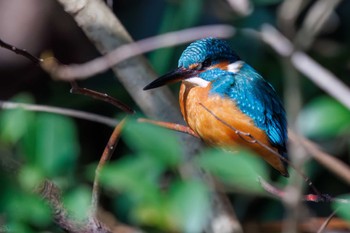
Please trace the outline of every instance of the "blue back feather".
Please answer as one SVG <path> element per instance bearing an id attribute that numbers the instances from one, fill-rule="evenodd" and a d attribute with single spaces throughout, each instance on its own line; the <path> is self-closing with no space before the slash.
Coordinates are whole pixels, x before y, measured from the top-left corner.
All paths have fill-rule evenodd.
<path id="1" fill-rule="evenodd" d="M 215 69 L 208 70 L 200 74 L 200 77 L 208 81 L 212 81 L 212 88 L 211 93 L 231 98 L 235 101 L 240 110 L 251 118 L 256 126 L 265 131 L 272 145 L 277 147 L 282 155 L 286 152 L 287 130 L 287 123 L 284 108 L 273 87 L 260 76 L 253 68 L 246 64 L 244 64 L 238 73 L 233 73 L 223 70 L 217 68 Z"/>

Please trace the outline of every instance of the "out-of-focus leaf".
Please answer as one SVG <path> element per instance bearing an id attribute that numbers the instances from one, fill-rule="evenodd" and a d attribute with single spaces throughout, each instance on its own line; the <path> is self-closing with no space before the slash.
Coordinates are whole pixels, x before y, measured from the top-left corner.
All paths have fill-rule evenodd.
<path id="1" fill-rule="evenodd" d="M 30 233 L 34 233 L 34 231 L 30 229 L 29 225 L 24 222 L 12 220 L 7 223 L 5 224 L 7 225 L 0 226 L 1 232 L 13 232 Z"/>
<path id="2" fill-rule="evenodd" d="M 350 195 L 343 195 L 336 198 L 340 198 L 334 202 L 332 206 L 334 210 L 337 210 L 337 214 L 345 220 L 349 222 L 350 222 Z"/>
<path id="3" fill-rule="evenodd" d="M 31 191 L 38 187 L 38 185 L 40 185 L 44 178 L 45 178 L 40 169 L 31 165 L 26 165 L 21 168 L 21 169 L 18 176 L 18 179 L 22 187 L 26 190 Z"/>
<path id="4" fill-rule="evenodd" d="M 349 130 L 350 124 L 350 111 L 345 107 L 338 102 L 333 99 L 325 96 L 315 99 L 306 106 L 303 110 L 298 120 L 298 125 L 301 131 L 306 135 L 310 137 L 316 137 L 320 138 L 329 137 L 333 137 L 338 134 L 347 129 Z"/>
<path id="5" fill-rule="evenodd" d="M 157 188 L 157 180 L 160 174 L 160 168 L 153 161 L 146 157 L 142 157 L 132 158 L 131 156 L 117 162 L 106 165 L 102 171 L 100 176 L 101 184 L 120 192 L 124 192 L 128 193 L 130 198 L 143 199 L 150 199 L 154 196 L 156 196 Z"/>
<path id="6" fill-rule="evenodd" d="M 5 206 L 7 216 L 14 221 L 23 221 L 39 226 L 44 226 L 50 223 L 51 219 L 51 210 L 42 199 L 38 196 L 34 194 L 24 193 L 18 191 L 20 190 L 8 190 L 9 194 L 7 198 L 7 202 L 5 203 L 6 207 Z"/>
<path id="7" fill-rule="evenodd" d="M 209 194 L 207 189 L 205 185 L 198 181 L 192 181 L 188 181 L 180 182 L 172 188 L 170 199 L 169 212 L 174 215 L 170 217 L 176 222 L 176 225 L 180 227 L 180 232 L 189 232 L 193 233 L 198 232 L 202 232 L 205 226 L 207 221 L 210 214 L 210 207 Z"/>
<path id="8" fill-rule="evenodd" d="M 169 223 L 170 218 L 168 218 L 169 214 L 169 210 L 167 207 L 166 203 L 166 199 L 163 195 L 159 195 L 157 199 L 154 199 L 150 201 L 149 200 L 145 202 L 139 202 L 132 211 L 132 217 L 142 224 L 152 226 L 161 229 L 168 230 L 172 230 L 173 228 L 170 221 Z"/>
<path id="9" fill-rule="evenodd" d="M 207 170 L 211 172 L 221 180 L 228 184 L 234 185 L 240 188 L 240 189 L 256 193 L 263 192 L 258 182 L 259 175 L 265 179 L 267 178 L 267 169 L 262 159 L 257 157 L 251 152 L 242 149 L 235 153 L 230 152 L 222 150 L 211 150 L 207 151 L 200 155 L 197 161 L 200 166 Z"/>
<path id="10" fill-rule="evenodd" d="M 77 140 L 76 128 L 72 120 L 66 117 L 50 114 L 40 114 L 38 116 L 36 128 L 36 144 L 35 163 L 39 165 L 45 172 L 49 176 L 55 176 L 70 171 L 74 167 L 79 152 L 79 148 Z"/>
<path id="11" fill-rule="evenodd" d="M 65 206 L 68 212 L 74 218 L 72 219 L 82 220 L 86 220 L 88 217 L 89 212 L 90 214 L 91 198 L 91 190 L 88 188 L 84 186 L 80 186 L 65 194 L 64 193 L 63 200 L 64 206 Z"/>
<path id="12" fill-rule="evenodd" d="M 24 134 L 28 132 L 29 125 L 33 123 L 33 119 L 34 113 L 19 108 L 17 109 L 5 110 L 1 111 L 0 120 L 0 132 L 2 140 L 7 142 L 16 143 Z M 13 100 L 15 102 L 28 103 L 32 103 L 32 99 L 29 95 L 23 94 L 15 97 Z"/>
<path id="13" fill-rule="evenodd" d="M 138 151 L 157 159 L 158 161 L 163 163 L 166 166 L 173 166 L 179 163 L 182 158 L 182 154 L 181 147 L 177 139 L 171 131 L 166 129 L 148 124 L 142 123 L 138 123 L 134 121 L 128 121 L 123 131 L 123 138 L 126 142 L 130 148 L 134 148 Z"/>

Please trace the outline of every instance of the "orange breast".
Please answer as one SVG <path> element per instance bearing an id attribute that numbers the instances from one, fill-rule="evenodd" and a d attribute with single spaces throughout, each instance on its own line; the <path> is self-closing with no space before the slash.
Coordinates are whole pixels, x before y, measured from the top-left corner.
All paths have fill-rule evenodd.
<path id="1" fill-rule="evenodd" d="M 241 145 L 252 149 L 276 169 L 284 175 L 288 174 L 284 165 L 280 158 L 263 147 L 256 143 L 248 143 L 252 140 L 247 137 L 245 139 L 241 137 L 226 125 L 218 120 L 210 113 L 199 104 L 202 104 L 211 111 L 218 117 L 225 122 L 240 131 L 249 133 L 256 139 L 264 144 L 269 146 L 278 153 L 277 149 L 271 145 L 265 132 L 254 125 L 253 120 L 239 110 L 234 101 L 228 98 L 223 98 L 218 95 L 209 95 L 210 84 L 206 87 L 193 86 L 190 84 L 182 82 L 179 95 L 180 108 L 183 116 L 189 127 L 197 133 L 206 143 L 217 146 L 231 146 Z"/>

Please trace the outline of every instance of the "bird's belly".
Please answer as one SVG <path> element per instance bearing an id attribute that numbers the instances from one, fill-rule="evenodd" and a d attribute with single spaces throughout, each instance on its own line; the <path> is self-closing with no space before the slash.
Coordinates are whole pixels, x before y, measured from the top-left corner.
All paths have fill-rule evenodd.
<path id="1" fill-rule="evenodd" d="M 256 152 L 275 168 L 283 174 L 286 174 L 285 166 L 281 161 L 279 157 L 253 141 L 255 139 L 268 146 L 272 149 L 277 152 L 277 149 L 271 146 L 267 136 L 264 131 L 258 128 L 250 117 L 242 113 L 233 100 L 216 95 L 210 94 L 209 96 L 210 85 L 206 88 L 189 86 L 185 84 L 181 85 L 179 100 L 180 98 L 180 106 L 182 114 L 189 127 L 193 130 L 207 143 L 216 146 L 223 146 L 230 147 L 239 145 L 248 147 Z M 243 134 L 248 133 L 254 137 L 252 138 Z"/>

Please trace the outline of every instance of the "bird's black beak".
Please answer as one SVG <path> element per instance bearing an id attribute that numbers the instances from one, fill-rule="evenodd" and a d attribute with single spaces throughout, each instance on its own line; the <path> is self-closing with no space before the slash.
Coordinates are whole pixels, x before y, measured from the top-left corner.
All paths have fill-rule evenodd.
<path id="1" fill-rule="evenodd" d="M 143 90 L 147 90 L 159 87 L 164 85 L 173 83 L 184 80 L 184 79 L 192 77 L 197 75 L 199 72 L 198 70 L 188 69 L 181 67 L 178 68 L 160 77 L 149 84 L 143 88 Z"/>

